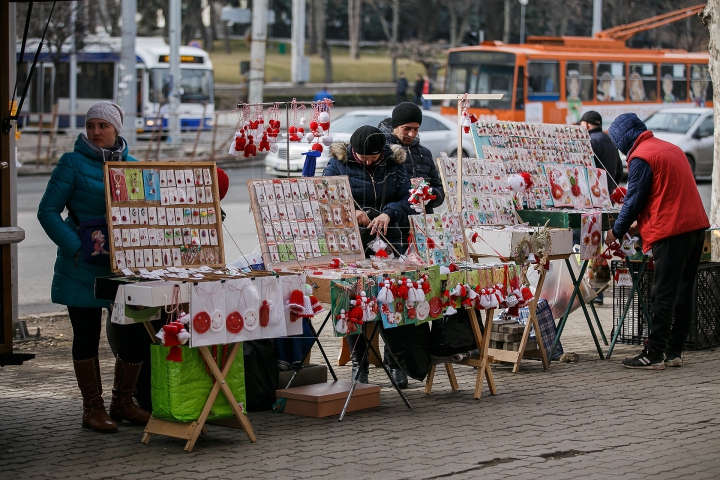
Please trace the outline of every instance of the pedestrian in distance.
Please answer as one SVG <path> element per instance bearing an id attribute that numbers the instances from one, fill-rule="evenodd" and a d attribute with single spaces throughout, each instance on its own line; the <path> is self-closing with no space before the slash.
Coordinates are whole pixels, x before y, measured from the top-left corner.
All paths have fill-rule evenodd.
<path id="1" fill-rule="evenodd" d="M 627 194 L 619 215 L 611 231 L 607 233 L 605 243 L 609 244 L 617 239 L 620 243 L 629 231 L 634 231 L 633 221 L 641 237 L 643 252 L 652 252 L 654 272 L 650 296 L 650 311 L 653 316 L 652 327 L 643 351 L 635 357 L 624 359 L 623 364 L 628 368 L 661 370 L 666 366 L 681 367 L 683 346 L 689 331 L 692 311 L 692 295 L 704 241 L 704 234 L 709 224 L 690 166 L 683 151 L 671 143 L 658 139 L 634 113 L 627 113 L 616 117 L 608 131 L 611 140 L 627 158 L 628 176 Z"/>
<path id="2" fill-rule="evenodd" d="M 414 88 L 414 98 L 413 102 L 417 105 L 422 105 L 422 97 L 424 82 L 422 74 L 417 74 L 415 83 Z"/>
<path id="3" fill-rule="evenodd" d="M 313 99 L 314 102 L 321 101 L 326 99 L 333 100 L 334 102 L 334 98 L 332 94 L 327 90 L 327 87 L 322 87 L 315 95 Z"/>
<path id="4" fill-rule="evenodd" d="M 397 99 L 396 103 L 399 104 L 407 101 L 407 97 L 408 81 L 405 76 L 404 72 L 400 72 L 397 80 L 396 89 L 396 95 Z"/>
<path id="5" fill-rule="evenodd" d="M 422 93 L 423 95 L 432 93 L 433 84 L 428 75 L 423 76 L 423 82 Z M 432 101 L 423 97 L 423 108 L 426 110 L 431 110 L 432 105 Z"/>
<path id="6" fill-rule="evenodd" d="M 117 422 L 125 420 L 142 426 L 148 422 L 150 414 L 133 403 L 133 397 L 139 373 L 144 359 L 149 357 L 149 344 L 147 334 L 142 324 L 128 325 L 114 325 L 119 341 L 119 350 L 115 365 L 114 379 L 109 417 L 104 407 L 98 355 L 103 309 L 111 307 L 110 302 L 94 298 L 95 278 L 110 275 L 110 257 L 105 255 L 104 264 L 98 257 L 85 257 L 79 227 L 81 223 L 95 221 L 105 223 L 106 206 L 103 167 L 105 161 L 136 161 L 128 152 L 127 142 L 119 134 L 123 125 L 124 110 L 116 104 L 102 101 L 91 106 L 86 115 L 86 131 L 78 135 L 73 151 L 62 155 L 52 173 L 38 208 L 37 217 L 45 232 L 58 247 L 51 292 L 52 302 L 67 306 L 73 332 L 72 357 L 77 381 L 83 397 L 83 409 L 82 426 L 103 433 L 117 432 Z M 61 214 L 67 206 L 68 216 L 63 219 Z"/>

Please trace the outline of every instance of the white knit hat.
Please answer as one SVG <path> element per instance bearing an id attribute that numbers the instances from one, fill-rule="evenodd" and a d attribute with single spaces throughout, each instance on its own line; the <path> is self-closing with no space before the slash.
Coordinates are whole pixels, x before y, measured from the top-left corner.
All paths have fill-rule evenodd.
<path id="1" fill-rule="evenodd" d="M 106 121 L 114 127 L 118 135 L 121 131 L 124 117 L 124 109 L 118 105 L 107 101 L 99 101 L 89 108 L 86 114 L 86 121 L 93 119 L 98 119 Z"/>

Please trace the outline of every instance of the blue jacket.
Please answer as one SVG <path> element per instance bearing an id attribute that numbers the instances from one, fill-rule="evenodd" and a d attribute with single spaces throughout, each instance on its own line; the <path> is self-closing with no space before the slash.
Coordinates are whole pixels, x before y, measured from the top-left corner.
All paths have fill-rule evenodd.
<path id="1" fill-rule="evenodd" d="M 628 168 L 628 178 L 627 191 L 624 203 L 612 230 L 614 235 L 621 241 L 623 237 L 645 206 L 651 191 L 653 173 L 648 163 L 640 158 L 636 158 Z M 633 113 L 626 113 L 617 117 L 608 129 L 608 135 L 615 146 L 625 155 L 629 154 L 638 137 L 648 129 L 643 122 Z"/>
<path id="2" fill-rule="evenodd" d="M 353 156 L 351 147 L 345 143 L 335 143 L 331 146 L 330 153 L 331 158 L 323 172 L 323 176 L 331 176 L 348 175 L 352 196 L 364 211 L 372 218 L 378 214 L 385 213 L 390 217 L 391 222 L 386 237 L 400 253 L 404 253 L 404 240 L 398 223 L 405 223 L 409 214 L 414 213 L 408 201 L 410 186 L 410 182 L 404 167 L 405 153 L 403 149 L 395 145 L 385 147 L 384 157 L 375 168 L 372 175 L 361 165 L 356 162 Z M 383 190 L 385 190 L 385 203 L 382 202 Z M 363 240 L 368 239 L 363 234 Z M 367 247 L 366 241 L 363 247 Z"/>
<path id="3" fill-rule="evenodd" d="M 404 165 L 407 173 L 410 179 L 418 177 L 424 178 L 432 188 L 437 198 L 426 205 L 426 212 L 432 214 L 434 210 L 442 205 L 445 199 L 444 186 L 431 151 L 427 148 L 421 145 L 419 136 L 416 137 L 410 145 L 406 146 L 402 142 L 393 132 L 391 125 L 386 122 L 382 122 L 379 126 L 380 130 L 385 134 L 388 145 L 397 145 L 405 150 L 406 158 Z M 413 210 L 412 214 L 417 214 Z"/>
<path id="4" fill-rule="evenodd" d="M 84 262 L 80 253 L 81 244 L 76 224 L 68 217 L 63 219 L 61 215 L 66 206 L 71 207 L 80 222 L 106 215 L 105 189 L 103 179 L 103 160 L 111 160 L 92 149 L 81 139 L 82 133 L 75 142 L 74 151 L 62 155 L 52 173 L 38 208 L 37 218 L 48 236 L 58 246 L 51 292 L 51 298 L 54 303 L 77 307 L 108 307 L 110 302 L 94 298 L 94 282 L 96 277 L 110 275 L 110 266 L 90 265 Z M 137 160 L 128 155 L 127 142 L 123 139 L 125 147 L 120 158 L 129 161 Z"/>

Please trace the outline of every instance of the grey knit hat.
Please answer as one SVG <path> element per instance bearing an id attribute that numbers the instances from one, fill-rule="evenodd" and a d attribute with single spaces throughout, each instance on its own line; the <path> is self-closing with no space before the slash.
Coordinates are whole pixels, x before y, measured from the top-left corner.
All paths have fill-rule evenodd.
<path id="1" fill-rule="evenodd" d="M 124 116 L 124 109 L 118 105 L 107 101 L 100 101 L 91 106 L 86 113 L 86 122 L 91 119 L 98 119 L 106 121 L 115 128 L 117 134 L 119 134 L 122 128 Z"/>

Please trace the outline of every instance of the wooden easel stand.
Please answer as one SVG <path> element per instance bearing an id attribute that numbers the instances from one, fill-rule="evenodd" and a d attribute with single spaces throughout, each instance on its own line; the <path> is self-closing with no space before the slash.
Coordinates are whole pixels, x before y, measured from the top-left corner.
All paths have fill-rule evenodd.
<path id="1" fill-rule="evenodd" d="M 188 452 L 192 451 L 200 433 L 206 433 L 205 424 L 218 394 L 222 391 L 233 411 L 234 418 L 218 420 L 217 423 L 226 426 L 243 429 L 252 443 L 256 442 L 256 437 L 252 425 L 235 399 L 233 394 L 225 379 L 243 343 L 234 343 L 222 372 L 218 367 L 207 346 L 198 347 L 215 380 L 214 384 L 198 419 L 192 422 L 178 422 L 159 419 L 152 417 L 145 428 L 142 443 L 148 444 L 152 434 L 158 434 L 187 440 L 184 450 Z"/>

